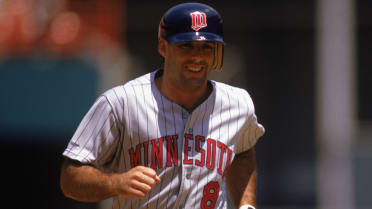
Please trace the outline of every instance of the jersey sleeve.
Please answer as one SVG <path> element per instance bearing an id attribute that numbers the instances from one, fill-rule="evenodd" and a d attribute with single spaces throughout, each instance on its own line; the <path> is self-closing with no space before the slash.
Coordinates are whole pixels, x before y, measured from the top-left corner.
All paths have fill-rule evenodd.
<path id="1" fill-rule="evenodd" d="M 245 90 L 244 95 L 244 104 L 245 102 L 247 108 L 246 111 L 246 123 L 243 128 L 240 136 L 237 142 L 236 147 L 236 154 L 246 151 L 253 147 L 254 147 L 258 140 L 265 132 L 265 130 L 263 126 L 258 122 L 257 117 L 255 113 L 255 109 L 251 98 L 248 93 Z"/>
<path id="2" fill-rule="evenodd" d="M 112 107 L 105 95 L 101 95 L 96 101 L 89 111 L 84 117 L 63 153 L 63 155 L 74 160 L 95 165 L 97 167 L 101 166 L 110 160 L 114 154 L 119 143 L 121 133 L 119 124 Z"/>

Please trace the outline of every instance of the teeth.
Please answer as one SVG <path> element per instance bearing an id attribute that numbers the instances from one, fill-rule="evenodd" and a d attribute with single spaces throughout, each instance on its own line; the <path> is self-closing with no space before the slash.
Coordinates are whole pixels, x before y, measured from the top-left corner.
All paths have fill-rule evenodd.
<path id="1" fill-rule="evenodd" d="M 187 69 L 194 72 L 198 72 L 201 71 L 202 68 L 200 67 L 189 67 L 191 66 L 187 67 Z"/>

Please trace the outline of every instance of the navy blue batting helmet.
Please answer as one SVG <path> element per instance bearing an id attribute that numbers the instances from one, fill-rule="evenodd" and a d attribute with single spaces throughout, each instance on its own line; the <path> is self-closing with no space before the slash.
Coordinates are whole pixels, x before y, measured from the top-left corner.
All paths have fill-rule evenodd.
<path id="1" fill-rule="evenodd" d="M 216 43 L 214 63 L 212 67 L 218 70 L 222 68 L 223 54 L 223 48 L 224 44 L 223 37 L 223 23 L 220 14 L 214 9 L 206 4 L 198 3 L 183 3 L 173 7 L 166 11 L 160 22 L 158 37 L 166 39 L 169 43 L 177 43 L 195 41 L 207 41 Z"/>

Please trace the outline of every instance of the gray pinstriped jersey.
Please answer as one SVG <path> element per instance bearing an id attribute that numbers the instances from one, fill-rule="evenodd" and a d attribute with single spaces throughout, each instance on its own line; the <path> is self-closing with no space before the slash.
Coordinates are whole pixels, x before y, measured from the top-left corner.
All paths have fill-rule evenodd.
<path id="1" fill-rule="evenodd" d="M 127 199 L 119 197 L 113 197 L 113 208 L 150 208 L 226 208 L 226 190 L 224 180 L 224 176 L 236 154 L 250 149 L 264 133 L 264 127 L 257 122 L 252 101 L 249 95 L 245 90 L 214 81 L 210 81 L 213 87 L 213 91 L 210 96 L 191 113 L 164 97 L 157 88 L 154 81 L 157 70 L 122 85 L 109 90 L 99 97 L 83 119 L 63 154 L 68 157 L 85 163 L 89 163 L 104 171 L 111 172 L 125 172 L 139 164 L 153 168 L 162 180 L 147 195 L 145 199 Z"/>

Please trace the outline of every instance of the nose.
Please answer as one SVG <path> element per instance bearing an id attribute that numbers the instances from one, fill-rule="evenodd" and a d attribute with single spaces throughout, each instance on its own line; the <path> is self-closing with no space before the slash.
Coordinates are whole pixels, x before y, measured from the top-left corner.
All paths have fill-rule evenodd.
<path id="1" fill-rule="evenodd" d="M 193 63 L 200 63 L 204 61 L 204 59 L 203 52 L 200 50 L 193 50 L 190 54 L 191 55 L 190 57 Z"/>

